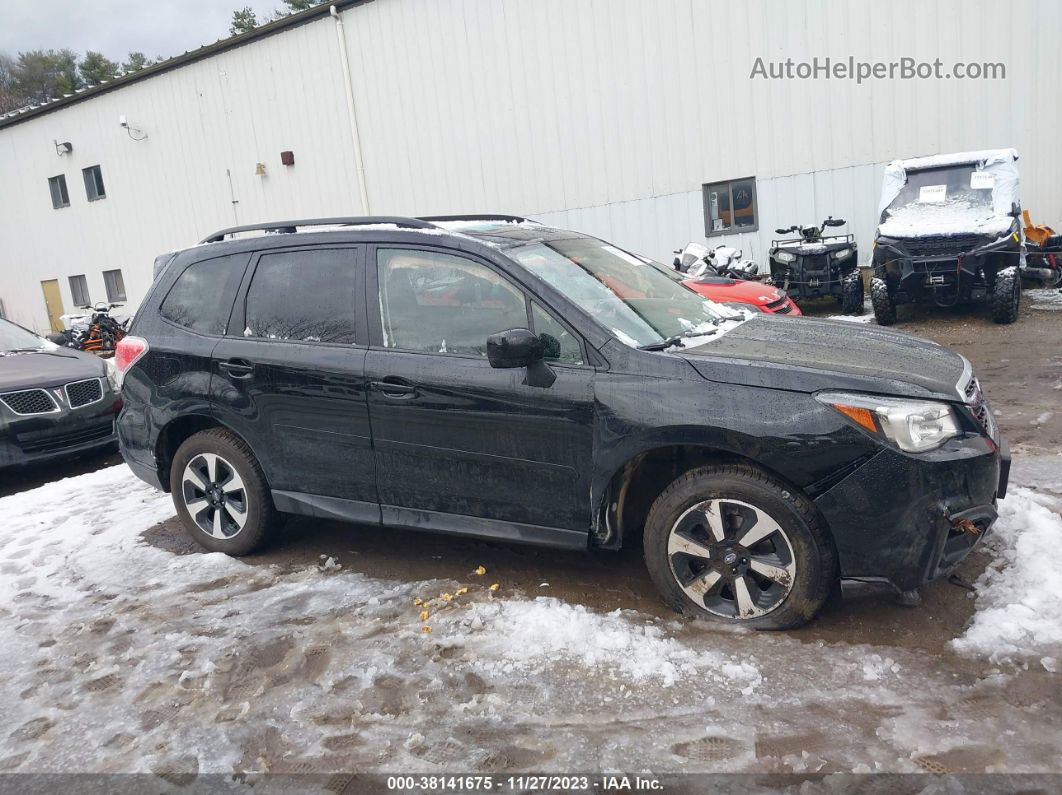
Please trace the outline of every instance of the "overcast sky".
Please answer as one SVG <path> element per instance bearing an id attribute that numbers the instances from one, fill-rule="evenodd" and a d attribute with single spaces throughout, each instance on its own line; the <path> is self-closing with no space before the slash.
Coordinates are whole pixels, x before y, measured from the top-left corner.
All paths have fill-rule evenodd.
<path id="1" fill-rule="evenodd" d="M 256 11 L 260 19 L 282 4 L 279 0 L 0 0 L 0 50 L 13 55 L 24 50 L 69 48 L 83 54 L 88 49 L 99 50 L 113 60 L 123 60 L 129 51 L 139 50 L 149 57 L 170 57 L 226 37 L 233 9 L 249 5 Z"/>

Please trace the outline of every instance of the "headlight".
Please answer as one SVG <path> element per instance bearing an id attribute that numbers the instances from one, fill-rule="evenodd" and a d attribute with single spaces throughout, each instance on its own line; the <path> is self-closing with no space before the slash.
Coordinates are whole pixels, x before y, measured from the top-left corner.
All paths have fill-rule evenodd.
<path id="1" fill-rule="evenodd" d="M 876 436 L 885 438 L 906 452 L 925 452 L 940 446 L 949 439 L 959 435 L 960 431 L 955 413 L 948 404 L 940 402 L 847 393 L 828 392 L 816 395 L 816 399 L 840 412 L 853 422 Z"/>
<path id="2" fill-rule="evenodd" d="M 775 260 L 781 263 L 793 263 L 796 259 L 796 255 L 790 252 L 778 250 L 774 255 Z"/>
<path id="3" fill-rule="evenodd" d="M 853 255 L 853 249 L 849 247 L 835 251 L 834 256 L 835 260 L 843 260 Z"/>

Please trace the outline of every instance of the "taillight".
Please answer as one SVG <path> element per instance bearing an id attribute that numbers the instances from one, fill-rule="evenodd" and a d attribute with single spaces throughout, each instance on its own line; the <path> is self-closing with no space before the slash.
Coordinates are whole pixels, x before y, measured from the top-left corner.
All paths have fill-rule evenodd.
<path id="1" fill-rule="evenodd" d="M 119 341 L 115 349 L 114 364 L 115 364 L 117 387 L 121 387 L 125 375 L 132 365 L 142 357 L 149 349 L 149 345 L 146 339 L 133 336 L 126 336 Z"/>

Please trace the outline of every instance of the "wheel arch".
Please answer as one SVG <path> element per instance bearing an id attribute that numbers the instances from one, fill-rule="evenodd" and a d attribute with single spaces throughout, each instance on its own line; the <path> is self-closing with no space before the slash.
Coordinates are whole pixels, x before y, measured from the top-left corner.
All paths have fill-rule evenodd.
<path id="1" fill-rule="evenodd" d="M 169 472 L 174 456 L 182 443 L 196 433 L 212 429 L 221 429 L 231 434 L 248 447 L 259 461 L 257 454 L 246 438 L 225 423 L 210 415 L 193 413 L 179 416 L 169 421 L 159 432 L 155 446 L 155 458 L 159 479 L 164 491 L 170 492 Z"/>
<path id="2" fill-rule="evenodd" d="M 743 464 L 754 467 L 789 487 L 795 493 L 804 495 L 804 491 L 778 471 L 734 450 L 717 444 L 675 441 L 646 447 L 630 455 L 620 464 L 611 470 L 611 474 L 601 487 L 600 496 L 595 500 L 592 539 L 594 545 L 604 548 L 617 549 L 634 538 L 640 538 L 650 507 L 664 489 L 683 474 L 697 467 L 709 464 Z M 819 515 L 824 527 L 829 531 L 825 518 Z"/>

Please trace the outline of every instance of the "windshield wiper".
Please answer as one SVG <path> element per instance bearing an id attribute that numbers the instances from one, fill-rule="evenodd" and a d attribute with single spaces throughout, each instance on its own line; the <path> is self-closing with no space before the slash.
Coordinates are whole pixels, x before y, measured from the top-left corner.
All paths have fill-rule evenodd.
<path id="1" fill-rule="evenodd" d="M 28 352 L 34 352 L 43 351 L 46 349 L 42 346 L 40 347 L 29 347 L 8 349 L 7 352 L 11 353 Z"/>
<path id="2" fill-rule="evenodd" d="M 652 351 L 661 351 L 678 344 L 684 339 L 694 337 L 709 336 L 716 333 L 719 329 L 713 329 L 708 331 L 700 331 L 696 332 L 688 331 L 681 334 L 670 337 L 660 342 L 639 346 L 639 350 Z"/>

